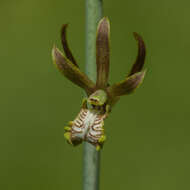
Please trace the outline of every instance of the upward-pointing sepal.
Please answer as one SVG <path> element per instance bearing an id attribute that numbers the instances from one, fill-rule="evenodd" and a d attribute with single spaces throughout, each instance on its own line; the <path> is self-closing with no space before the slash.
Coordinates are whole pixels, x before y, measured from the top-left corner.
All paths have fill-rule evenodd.
<path id="1" fill-rule="evenodd" d="M 68 59 L 63 55 L 59 49 L 54 46 L 52 52 L 53 61 L 56 66 L 63 75 L 75 84 L 79 86 L 85 90 L 88 95 L 92 94 L 95 88 L 95 84 L 82 72 Z"/>
<path id="2" fill-rule="evenodd" d="M 108 18 L 104 17 L 105 18 L 101 19 L 98 25 L 97 31 L 96 42 L 96 55 L 97 73 L 97 79 L 96 84 L 97 88 L 100 88 L 105 89 L 107 86 L 109 74 L 109 63 L 110 45 L 109 41 L 110 35 L 110 24 Z"/>

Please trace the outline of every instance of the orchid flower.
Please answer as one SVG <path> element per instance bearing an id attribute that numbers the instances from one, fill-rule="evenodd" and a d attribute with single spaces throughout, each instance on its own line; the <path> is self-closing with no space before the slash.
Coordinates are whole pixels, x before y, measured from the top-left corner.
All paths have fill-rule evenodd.
<path id="1" fill-rule="evenodd" d="M 63 25 L 61 32 L 62 45 L 64 50 L 65 55 L 57 48 L 54 46 L 52 51 L 53 61 L 60 72 L 68 79 L 86 91 L 87 97 L 83 100 L 82 107 L 78 115 L 74 120 L 69 122 L 65 129 L 65 133 L 64 135 L 67 140 L 67 142 L 73 145 L 77 145 L 85 141 L 86 141 L 94 145 L 98 151 L 102 147 L 106 139 L 104 128 L 104 121 L 107 117 L 112 109 L 113 105 L 118 101 L 121 96 L 130 94 L 136 90 L 142 82 L 145 75 L 145 71 L 142 71 L 145 59 L 145 54 L 146 54 L 144 41 L 140 35 L 134 32 L 134 36 L 138 43 L 138 54 L 136 60 L 133 65 L 128 75 L 124 79 L 124 80 L 114 84 L 109 84 L 108 80 L 109 76 L 110 56 L 110 26 L 108 18 L 104 17 L 100 21 L 97 28 L 96 45 L 96 59 L 97 73 L 96 82 L 93 82 L 85 73 L 81 71 L 75 59 L 72 54 L 67 41 L 66 34 L 67 24 Z"/>

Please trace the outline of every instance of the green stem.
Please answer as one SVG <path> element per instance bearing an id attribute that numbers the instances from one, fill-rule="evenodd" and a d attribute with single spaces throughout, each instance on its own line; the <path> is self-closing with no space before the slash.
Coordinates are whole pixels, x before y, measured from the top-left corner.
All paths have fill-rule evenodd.
<path id="1" fill-rule="evenodd" d="M 96 45 L 95 47 L 96 41 L 96 31 L 98 22 L 102 17 L 102 0 L 86 0 L 86 73 L 94 82 L 96 79 Z M 83 190 L 98 190 L 99 188 L 99 182 L 100 162 L 100 152 L 97 152 L 94 146 L 86 142 L 84 144 L 84 149 L 83 170 Z"/>

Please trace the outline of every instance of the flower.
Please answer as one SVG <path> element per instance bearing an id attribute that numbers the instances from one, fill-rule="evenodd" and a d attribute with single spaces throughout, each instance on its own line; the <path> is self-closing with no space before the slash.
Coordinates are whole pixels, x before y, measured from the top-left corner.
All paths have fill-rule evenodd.
<path id="1" fill-rule="evenodd" d="M 66 34 L 66 30 L 68 25 L 63 25 L 61 32 L 62 45 L 65 53 L 65 55 L 57 48 L 54 45 L 52 52 L 53 60 L 56 66 L 63 75 L 75 84 L 84 89 L 88 97 L 83 103 L 82 108 L 78 116 L 73 122 L 69 122 L 69 126 L 64 129 L 66 130 L 65 137 L 69 143 L 75 145 L 80 144 L 83 140 L 87 141 L 96 146 L 97 149 L 101 148 L 105 140 L 104 128 L 103 127 L 104 123 L 104 119 L 107 117 L 113 106 L 119 99 L 121 96 L 129 94 L 135 91 L 143 81 L 145 75 L 145 71 L 142 71 L 145 59 L 146 51 L 144 42 L 142 38 L 139 34 L 135 33 L 134 32 L 134 36 L 138 43 L 138 54 L 136 60 L 127 76 L 124 80 L 117 83 L 110 85 L 108 82 L 109 75 L 109 71 L 110 43 L 109 41 L 110 37 L 110 26 L 108 18 L 104 17 L 100 21 L 97 28 L 96 45 L 96 56 L 97 74 L 97 78 L 95 83 L 84 73 L 80 69 L 75 59 L 72 54 L 67 41 Z"/>

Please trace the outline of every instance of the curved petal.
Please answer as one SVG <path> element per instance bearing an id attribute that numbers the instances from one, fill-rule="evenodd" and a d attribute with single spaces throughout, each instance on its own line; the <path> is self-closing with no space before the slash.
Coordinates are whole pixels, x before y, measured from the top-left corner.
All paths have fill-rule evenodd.
<path id="1" fill-rule="evenodd" d="M 135 38 L 138 42 L 138 53 L 135 63 L 134 63 L 130 72 L 128 76 L 134 75 L 133 74 L 141 71 L 143 67 L 145 59 L 146 53 L 146 52 L 145 44 L 141 36 L 138 34 L 134 32 L 134 34 L 133 32 Z"/>
<path id="2" fill-rule="evenodd" d="M 122 81 L 119 83 L 114 84 L 107 89 L 109 94 L 113 97 L 115 97 L 129 94 L 133 92 L 134 92 L 134 90 L 138 88 L 143 81 L 146 71 L 141 71 L 143 72 L 139 72 L 132 75 L 128 77 L 123 81 Z"/>
<path id="3" fill-rule="evenodd" d="M 54 47 L 52 51 L 52 55 L 54 64 L 55 64 L 61 73 L 67 78 L 75 84 L 79 86 L 85 90 L 88 95 L 89 95 L 94 92 L 95 86 L 95 84 L 82 72 L 68 59 L 65 57 L 64 56 L 58 48 Z"/>
<path id="4" fill-rule="evenodd" d="M 97 88 L 103 88 L 103 89 L 107 87 L 108 80 L 109 74 L 109 53 L 110 55 L 109 46 L 110 27 L 110 26 L 108 18 L 104 17 L 105 18 L 101 19 L 98 25 L 97 31 L 96 44 L 96 55 L 97 73 L 97 80 L 96 84 Z"/>
<path id="5" fill-rule="evenodd" d="M 63 48 L 66 56 L 75 66 L 79 67 L 74 58 L 68 45 L 68 44 L 66 36 L 66 30 L 68 26 L 68 24 L 64 24 L 62 27 L 61 32 L 61 39 Z"/>

